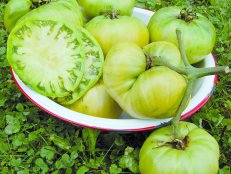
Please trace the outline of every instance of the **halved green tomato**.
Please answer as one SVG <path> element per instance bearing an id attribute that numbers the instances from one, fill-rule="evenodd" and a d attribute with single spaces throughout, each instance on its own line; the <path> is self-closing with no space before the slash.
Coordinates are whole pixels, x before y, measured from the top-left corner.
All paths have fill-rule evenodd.
<path id="1" fill-rule="evenodd" d="M 74 30 L 63 23 L 51 20 L 33 20 L 24 20 L 17 25 L 12 31 L 8 39 L 8 44 L 7 57 L 9 62 L 13 69 L 23 82 L 31 87 L 39 93 L 52 98 L 59 97 L 64 97 L 69 95 L 79 87 L 80 82 L 83 82 L 86 76 L 89 77 L 95 76 L 95 74 L 100 75 L 100 71 L 85 71 L 85 58 L 90 56 L 88 54 L 102 51 L 98 45 L 94 45 L 95 41 L 92 41 L 92 37 L 81 27 L 76 27 Z M 102 61 L 99 61 L 101 66 L 102 68 Z M 94 75 L 90 76 L 90 72 Z"/>
<path id="2" fill-rule="evenodd" d="M 85 68 L 83 76 L 80 84 L 78 88 L 72 92 L 70 92 L 68 96 L 62 97 L 57 99 L 58 102 L 64 105 L 68 105 L 72 104 L 82 97 L 89 89 L 95 85 L 100 78 L 102 74 L 103 70 L 104 57 L 103 52 L 97 41 L 91 36 L 86 33 L 81 35 L 81 39 L 83 42 L 84 50 L 85 58 L 86 56 L 85 63 Z"/>

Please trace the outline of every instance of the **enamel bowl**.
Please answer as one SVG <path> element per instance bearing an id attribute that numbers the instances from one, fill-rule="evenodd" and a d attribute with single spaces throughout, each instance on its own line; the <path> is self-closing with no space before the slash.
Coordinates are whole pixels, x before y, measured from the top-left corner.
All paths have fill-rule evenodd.
<path id="1" fill-rule="evenodd" d="M 78 126 L 98 129 L 108 131 L 130 132 L 137 131 L 142 131 L 154 129 L 164 124 L 167 124 L 171 119 L 135 119 L 123 112 L 119 119 L 112 119 L 100 118 L 87 115 L 73 111 L 64 107 L 44 96 L 39 94 L 32 89 L 25 85 L 19 78 L 15 72 L 11 69 L 12 74 L 17 86 L 26 97 L 39 108 L 53 116 L 70 123 Z M 217 76 L 213 75 L 201 78 L 196 82 L 192 96 L 190 102 L 187 107 L 182 114 L 181 119 L 183 120 L 191 116 L 203 106 L 209 99 L 215 87 L 217 80 Z M 135 8 L 133 14 L 135 16 L 143 21 L 147 24 L 154 12 L 145 9 Z M 204 61 L 200 63 L 201 67 L 216 67 L 216 62 L 212 54 L 206 56 Z"/>

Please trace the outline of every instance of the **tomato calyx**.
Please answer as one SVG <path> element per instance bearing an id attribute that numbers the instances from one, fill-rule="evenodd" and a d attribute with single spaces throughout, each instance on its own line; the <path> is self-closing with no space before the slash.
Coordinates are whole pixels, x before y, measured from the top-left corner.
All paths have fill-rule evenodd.
<path id="1" fill-rule="evenodd" d="M 149 55 L 146 54 L 145 57 L 146 55 L 146 70 L 147 70 L 153 67 L 153 58 Z"/>
<path id="2" fill-rule="evenodd" d="M 148 70 L 152 68 L 154 66 L 158 65 L 160 64 L 156 64 L 155 61 L 155 60 L 159 59 L 157 60 L 161 60 L 162 58 L 162 56 L 152 56 L 148 54 L 145 54 L 146 58 L 146 70 Z"/>
<path id="3" fill-rule="evenodd" d="M 117 10 L 103 10 L 105 11 L 101 11 L 100 14 L 100 15 L 104 15 L 105 17 L 111 19 L 112 20 L 120 18 L 119 17 L 119 11 Z"/>
<path id="4" fill-rule="evenodd" d="M 176 17 L 179 19 L 183 20 L 188 23 L 189 23 L 195 19 L 199 18 L 198 17 L 194 11 L 192 7 L 188 7 L 190 8 L 183 8 L 180 12 L 180 14 Z"/>
<path id="5" fill-rule="evenodd" d="M 171 146 L 173 148 L 179 150 L 185 150 L 187 148 L 188 144 L 188 139 L 189 139 L 188 136 L 184 137 L 183 139 L 175 139 L 171 142 L 166 143 Z"/>
<path id="6" fill-rule="evenodd" d="M 31 9 L 35 9 L 42 5 L 47 4 L 53 1 L 51 0 L 32 0 L 32 5 Z"/>
<path id="7" fill-rule="evenodd" d="M 171 141 L 169 142 L 165 142 L 161 141 L 157 143 L 160 144 L 155 148 L 165 147 L 164 146 L 173 148 L 174 149 L 181 150 L 185 150 L 188 146 L 189 142 L 189 138 L 190 137 L 186 136 L 183 138 L 175 138 Z M 155 141 L 152 141 L 152 143 L 156 143 Z"/>

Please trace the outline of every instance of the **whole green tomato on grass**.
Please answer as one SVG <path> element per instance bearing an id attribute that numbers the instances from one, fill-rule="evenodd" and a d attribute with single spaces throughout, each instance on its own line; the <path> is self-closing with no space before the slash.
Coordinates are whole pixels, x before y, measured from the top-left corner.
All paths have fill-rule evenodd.
<path id="1" fill-rule="evenodd" d="M 150 34 L 150 38 L 152 42 L 157 41 L 168 41 L 178 45 L 177 37 L 175 32 L 177 28 L 182 31 L 182 39 L 188 59 L 191 64 L 196 63 L 204 59 L 204 57 L 210 53 L 214 47 L 216 35 L 215 29 L 212 23 L 205 17 L 198 13 L 194 13 L 192 9 L 183 9 L 180 7 L 173 6 L 175 7 L 166 7 L 161 9 L 154 13 L 149 22 L 148 27 Z"/>
<path id="2" fill-rule="evenodd" d="M 154 131 L 145 141 L 141 148 L 139 158 L 139 166 L 141 174 L 217 174 L 219 165 L 219 146 L 216 140 L 208 133 L 203 129 L 199 128 L 195 125 L 191 123 L 184 122 L 180 122 L 179 127 L 179 131 L 180 139 L 173 139 L 173 127 L 171 126 L 164 127 Z"/>
<path id="3" fill-rule="evenodd" d="M 69 108 L 75 111 L 86 114 L 98 117 L 107 118 L 117 118 L 121 115 L 122 111 L 118 104 L 113 100 L 107 92 L 105 88 L 102 80 L 101 80 L 93 87 L 81 98 L 76 102 L 73 104 L 69 106 Z"/>
<path id="4" fill-rule="evenodd" d="M 105 55 L 106 55 L 112 46 L 118 43 L 123 42 L 131 42 L 135 43 L 139 46 L 142 47 L 148 44 L 149 42 L 149 32 L 146 25 L 140 20 L 138 18 L 130 16 L 121 16 L 112 11 L 107 15 L 105 15 L 97 16 L 87 23 L 85 28 L 94 36 L 101 46 Z"/>
<path id="5" fill-rule="evenodd" d="M 27 13 L 31 10 L 32 2 L 29 0 L 10 0 L 6 5 L 4 13 L 4 26 L 5 26 L 7 31 L 10 32 L 15 25 L 18 20 Z"/>
<path id="6" fill-rule="evenodd" d="M 155 57 L 161 57 L 166 60 L 168 60 L 171 65 L 181 65 L 181 59 L 179 51 L 172 43 L 166 44 L 166 42 L 158 42 L 155 44 L 147 45 L 143 50 L 133 43 L 121 43 L 113 46 L 106 56 L 103 73 L 103 77 L 104 83 L 108 92 L 112 97 L 121 107 L 126 112 L 130 115 L 136 118 L 166 118 L 171 117 L 175 114 L 184 95 L 187 83 L 183 76 L 164 66 L 154 66 L 155 62 Z"/>
<path id="7" fill-rule="evenodd" d="M 109 10 L 114 10 L 118 11 L 120 15 L 126 15 L 130 16 L 135 5 L 135 0 L 78 0 L 78 3 L 81 5 L 83 13 L 87 19 L 90 19 L 101 14 L 103 12 Z"/>

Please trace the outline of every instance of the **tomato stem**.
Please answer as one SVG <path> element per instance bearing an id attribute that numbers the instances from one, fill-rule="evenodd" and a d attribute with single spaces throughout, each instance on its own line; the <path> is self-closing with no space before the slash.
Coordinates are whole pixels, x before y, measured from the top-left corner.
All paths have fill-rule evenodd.
<path id="1" fill-rule="evenodd" d="M 182 75 L 186 78 L 187 82 L 188 83 L 185 91 L 184 96 L 178 109 L 175 115 L 172 120 L 172 121 L 174 140 L 179 140 L 185 137 L 180 137 L 179 128 L 179 124 L 181 116 L 192 94 L 193 88 L 195 83 L 198 78 L 210 75 L 212 75 L 220 73 L 229 73 L 229 70 L 230 71 L 228 66 L 223 66 L 204 68 L 197 68 L 191 65 L 187 58 L 187 56 L 182 41 L 182 37 L 181 32 L 178 28 L 176 31 L 178 42 L 180 52 L 185 66 L 180 68 L 170 64 L 170 63 L 160 57 L 147 57 L 147 69 L 156 65 L 161 65 L 165 66 Z"/>
<path id="2" fill-rule="evenodd" d="M 173 130 L 174 139 L 180 139 L 183 137 L 180 137 L 179 132 L 179 126 L 180 118 L 186 106 L 189 99 L 190 99 L 191 93 L 192 93 L 195 80 L 189 80 L 187 86 L 184 96 L 178 109 L 177 112 L 172 120 Z"/>
<path id="3" fill-rule="evenodd" d="M 191 68 L 189 73 L 188 71 L 188 77 L 194 78 L 198 79 L 198 78 L 210 75 L 212 75 L 220 73 L 224 73 L 226 74 L 230 72 L 230 70 L 228 66 L 217 66 L 219 67 L 203 68 L 197 68 L 193 67 L 192 70 Z"/>
<path id="4" fill-rule="evenodd" d="M 152 67 L 158 64 L 158 65 L 162 65 L 167 67 L 179 73 L 179 74 L 186 75 L 187 75 L 187 72 L 185 68 L 180 68 L 176 67 L 168 62 L 164 60 L 160 57 L 156 57 L 154 58 L 155 62 L 154 61 L 150 67 Z"/>
<path id="5" fill-rule="evenodd" d="M 186 68 L 180 69 L 173 66 L 169 66 L 165 61 L 164 65 L 176 71 L 181 74 L 185 75 L 188 81 L 187 88 L 186 88 L 184 96 L 178 109 L 173 119 L 172 120 L 173 130 L 173 134 L 175 139 L 179 139 L 182 138 L 179 134 L 179 124 L 181 116 L 186 106 L 189 99 L 192 94 L 193 88 L 195 82 L 198 78 L 210 75 L 212 75 L 220 73 L 229 73 L 229 67 L 225 66 L 214 67 L 208 68 L 196 68 L 191 65 L 188 60 L 186 55 L 183 43 L 182 44 L 181 32 L 178 28 L 176 31 L 179 47 L 181 54 L 183 60 Z M 164 60 L 161 61 L 164 62 Z"/>
<path id="6" fill-rule="evenodd" d="M 187 58 L 183 43 L 182 42 L 182 35 L 180 30 L 178 29 L 176 29 L 176 33 L 179 47 L 180 52 L 185 66 L 188 67 L 193 67 L 189 62 Z"/>

